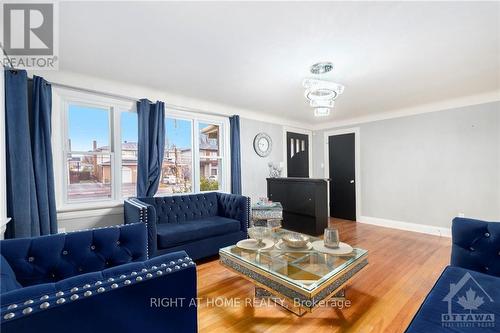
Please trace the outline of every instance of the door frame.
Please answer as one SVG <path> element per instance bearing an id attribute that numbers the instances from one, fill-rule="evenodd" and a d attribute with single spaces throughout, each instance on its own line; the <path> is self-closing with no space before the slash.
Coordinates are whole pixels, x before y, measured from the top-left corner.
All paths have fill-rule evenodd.
<path id="1" fill-rule="evenodd" d="M 361 208 L 362 204 L 361 199 L 361 150 L 360 148 L 361 144 L 360 127 L 355 127 L 353 128 L 346 128 L 327 131 L 324 132 L 324 175 L 326 179 L 330 179 L 329 170 L 329 137 L 331 136 L 354 133 L 355 137 L 355 184 L 356 206 L 356 221 L 359 221 L 361 217 Z M 328 216 L 330 216 L 330 188 L 328 188 Z"/>
<path id="2" fill-rule="evenodd" d="M 289 132 L 303 134 L 307 135 L 309 143 L 308 146 L 308 154 L 309 174 L 309 178 L 313 178 L 313 146 L 312 144 L 313 132 L 310 130 L 284 126 L 283 129 L 283 163 L 282 176 L 287 178 L 287 138 L 286 134 Z"/>

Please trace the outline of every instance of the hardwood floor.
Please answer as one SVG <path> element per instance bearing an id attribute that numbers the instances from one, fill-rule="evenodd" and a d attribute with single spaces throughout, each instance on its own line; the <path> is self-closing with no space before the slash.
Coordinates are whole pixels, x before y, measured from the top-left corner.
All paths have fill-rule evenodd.
<path id="1" fill-rule="evenodd" d="M 255 307 L 245 306 L 245 298 L 253 299 L 254 285 L 221 266 L 217 260 L 198 264 L 198 296 L 201 300 L 198 310 L 198 324 L 199 332 L 215 332 L 219 333 L 232 332 L 356 332 L 403 332 L 445 266 L 449 263 L 451 239 L 447 238 L 386 228 L 359 223 L 332 219 L 329 224 L 339 228 L 342 241 L 369 250 L 369 264 L 353 278 L 347 290 L 347 297 L 352 303 L 351 307 L 342 310 L 323 307 L 299 317 L 278 306 Z M 219 302 L 234 300 L 240 300 L 241 304 L 219 307 L 209 303 L 215 299 Z"/>

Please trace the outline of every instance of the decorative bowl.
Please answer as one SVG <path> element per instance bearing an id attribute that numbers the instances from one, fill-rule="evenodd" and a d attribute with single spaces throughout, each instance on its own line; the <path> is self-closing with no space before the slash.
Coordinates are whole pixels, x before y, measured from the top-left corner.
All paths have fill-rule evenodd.
<path id="1" fill-rule="evenodd" d="M 288 233 L 281 237 L 283 241 L 288 247 L 293 248 L 302 248 L 306 247 L 309 240 L 309 237 L 305 235 L 297 233 Z"/>
<path id="2" fill-rule="evenodd" d="M 251 238 L 257 240 L 259 245 L 265 244 L 261 241 L 265 238 L 270 238 L 271 236 L 271 229 L 268 227 L 262 227 L 256 226 L 258 227 L 254 227 L 248 228 L 248 233 L 250 237 Z"/>

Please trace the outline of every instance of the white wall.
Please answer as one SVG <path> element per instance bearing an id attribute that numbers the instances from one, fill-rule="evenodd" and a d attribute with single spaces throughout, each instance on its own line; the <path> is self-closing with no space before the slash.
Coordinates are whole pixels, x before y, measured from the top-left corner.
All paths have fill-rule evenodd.
<path id="1" fill-rule="evenodd" d="M 241 118 L 240 123 L 241 131 L 240 135 L 242 166 L 242 193 L 251 198 L 253 202 L 260 197 L 267 197 L 267 184 L 266 179 L 269 175 L 268 163 L 273 162 L 278 163 L 283 162 L 283 126 L 275 124 L 245 118 Z M 265 157 L 258 156 L 254 150 L 253 145 L 254 137 L 261 132 L 265 132 L 272 138 L 272 150 L 269 156 Z"/>
<path id="2" fill-rule="evenodd" d="M 361 170 L 362 204 L 361 211 L 363 218 L 373 218 L 449 228 L 452 218 L 462 213 L 469 217 L 500 221 L 500 102 L 490 103 L 356 125 L 360 128 L 361 148 Z M 313 142 L 317 148 L 325 145 L 323 131 L 316 131 Z M 324 149 L 315 149 L 315 161 L 324 161 Z M 314 174 L 319 177 L 325 175 L 320 163 L 316 163 Z"/>

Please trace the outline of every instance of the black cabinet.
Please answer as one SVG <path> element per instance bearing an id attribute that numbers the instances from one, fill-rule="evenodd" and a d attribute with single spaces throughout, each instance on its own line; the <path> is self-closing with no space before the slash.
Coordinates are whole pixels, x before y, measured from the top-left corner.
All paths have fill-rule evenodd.
<path id="1" fill-rule="evenodd" d="M 267 178 L 267 194 L 269 199 L 275 202 L 280 202 L 283 207 L 283 227 L 287 229 L 312 235 L 321 235 L 328 224 L 328 207 L 327 188 L 328 182 L 324 179 L 300 178 Z"/>

